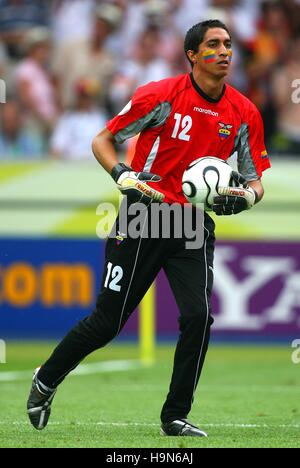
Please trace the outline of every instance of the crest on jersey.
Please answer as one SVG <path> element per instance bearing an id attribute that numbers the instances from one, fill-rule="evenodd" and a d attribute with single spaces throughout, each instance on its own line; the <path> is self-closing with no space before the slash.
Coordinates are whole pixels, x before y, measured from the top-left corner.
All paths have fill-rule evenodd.
<path id="1" fill-rule="evenodd" d="M 218 131 L 219 135 L 222 141 L 228 138 L 231 134 L 231 130 L 233 127 L 233 125 L 227 124 L 225 124 L 221 122 L 219 122 L 219 125 L 220 127 Z"/>
<path id="2" fill-rule="evenodd" d="M 126 236 L 126 234 L 122 233 L 119 231 L 117 231 L 118 235 L 116 237 L 116 241 L 117 245 L 121 245 L 119 244 L 123 241 Z"/>

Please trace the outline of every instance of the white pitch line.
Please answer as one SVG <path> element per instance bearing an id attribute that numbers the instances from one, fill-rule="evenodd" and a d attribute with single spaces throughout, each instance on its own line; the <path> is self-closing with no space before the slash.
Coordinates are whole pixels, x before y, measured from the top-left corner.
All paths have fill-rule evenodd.
<path id="1" fill-rule="evenodd" d="M 77 369 L 69 374 L 73 376 L 84 375 L 91 375 L 93 374 L 109 372 L 126 371 L 134 369 L 141 368 L 142 366 L 141 362 L 137 360 L 115 360 L 111 361 L 105 361 L 79 365 Z M 21 380 L 25 380 L 33 375 L 33 370 L 29 370 L 27 371 L 20 371 L 0 372 L 0 382 L 12 382 Z"/>
<path id="2" fill-rule="evenodd" d="M 196 423 L 197 425 L 205 427 L 221 427 L 244 428 L 300 428 L 300 424 L 292 424 L 284 425 L 286 424 L 279 425 L 265 424 L 235 423 Z M 151 423 L 133 423 L 103 422 L 94 423 L 98 426 L 118 426 L 122 427 L 131 426 L 147 426 L 145 427 L 159 426 L 159 424 Z"/>
<path id="3" fill-rule="evenodd" d="M 262 424 L 240 423 L 195 423 L 201 427 L 220 428 L 240 428 L 249 429 L 256 428 L 260 429 L 271 428 L 275 428 L 300 429 L 300 424 Z M 134 422 L 130 423 L 116 422 L 88 422 L 88 423 L 76 421 L 75 423 L 57 422 L 49 422 L 47 426 L 66 426 L 70 425 L 74 426 L 89 426 L 93 427 L 98 426 L 127 427 L 158 427 L 161 425 L 158 423 L 144 423 Z M 0 421 L 0 425 L 6 425 L 11 424 L 17 426 L 25 426 L 29 425 L 29 422 L 23 421 L 16 421 L 12 422 L 6 421 Z"/>
<path id="4" fill-rule="evenodd" d="M 0 382 L 11 382 L 20 380 L 24 380 L 28 378 L 33 375 L 33 371 L 11 371 L 9 372 L 0 372 Z"/>

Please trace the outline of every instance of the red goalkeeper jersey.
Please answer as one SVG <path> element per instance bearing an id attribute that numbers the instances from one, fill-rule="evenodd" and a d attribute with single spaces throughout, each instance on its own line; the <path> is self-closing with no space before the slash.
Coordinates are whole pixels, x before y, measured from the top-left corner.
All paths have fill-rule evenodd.
<path id="1" fill-rule="evenodd" d="M 264 170 L 271 167 L 264 142 L 264 132 L 262 119 L 255 105 L 231 86 L 225 84 L 222 96 L 217 100 L 210 98 L 198 87 L 191 74 L 185 74 L 176 77 L 150 83 L 137 89 L 131 100 L 119 114 L 107 123 L 107 127 L 113 134 L 116 142 L 120 143 L 140 133 L 131 167 L 136 171 L 146 171 L 161 175 L 161 182 L 148 184 L 165 194 L 165 202 L 187 203 L 183 194 L 181 180 L 184 171 L 191 162 L 200 157 L 211 156 L 226 160 L 237 151 L 238 170 L 249 181 L 260 178 Z"/>

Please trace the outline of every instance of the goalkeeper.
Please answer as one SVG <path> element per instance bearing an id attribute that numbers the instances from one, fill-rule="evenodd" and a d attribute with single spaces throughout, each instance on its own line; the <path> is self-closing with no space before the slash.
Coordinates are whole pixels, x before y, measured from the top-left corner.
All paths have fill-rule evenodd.
<path id="1" fill-rule="evenodd" d="M 181 185 L 183 172 L 190 163 L 199 157 L 212 156 L 225 160 L 237 152 L 238 171 L 235 175 L 239 188 L 223 187 L 214 201 L 213 210 L 218 215 L 232 215 L 251 208 L 263 198 L 262 174 L 270 165 L 265 145 L 262 119 L 254 104 L 225 82 L 232 60 L 232 41 L 228 28 L 218 20 L 209 20 L 195 25 L 187 32 L 183 47 L 192 69 L 190 73 L 151 83 L 137 89 L 130 102 L 93 140 L 93 150 L 96 158 L 112 177 L 120 190 L 132 202 L 142 202 L 151 223 L 151 203 L 186 204 Z M 188 420 L 209 342 L 210 327 L 213 322 L 210 303 L 213 282 L 214 222 L 208 214 L 204 212 L 202 225 L 197 225 L 197 229 L 203 231 L 203 245 L 196 249 L 187 248 L 186 235 L 175 237 L 175 221 L 170 219 L 170 237 L 143 237 L 143 231 L 138 238 L 127 237 L 122 240 L 110 237 L 106 245 L 103 279 L 95 310 L 71 330 L 40 369 L 35 372 L 27 405 L 30 420 L 35 429 L 42 429 L 47 425 L 55 392 L 59 384 L 88 354 L 104 346 L 119 334 L 131 314 L 141 300 L 161 268 L 165 271 L 179 308 L 179 338 L 176 348 L 169 391 L 161 411 L 161 435 L 206 437 L 206 433 Z M 118 162 L 113 143 L 120 143 L 140 133 L 131 167 Z M 116 232 L 120 225 L 117 217 Z"/>

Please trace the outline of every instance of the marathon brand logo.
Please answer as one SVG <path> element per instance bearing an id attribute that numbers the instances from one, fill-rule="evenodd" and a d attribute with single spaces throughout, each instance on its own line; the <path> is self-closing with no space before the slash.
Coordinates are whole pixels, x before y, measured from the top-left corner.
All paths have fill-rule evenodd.
<path id="1" fill-rule="evenodd" d="M 210 115 L 214 117 L 219 117 L 219 113 L 217 112 L 212 111 L 211 109 L 207 109 L 201 108 L 195 106 L 193 109 L 196 113 L 197 112 L 202 113 Z"/>

